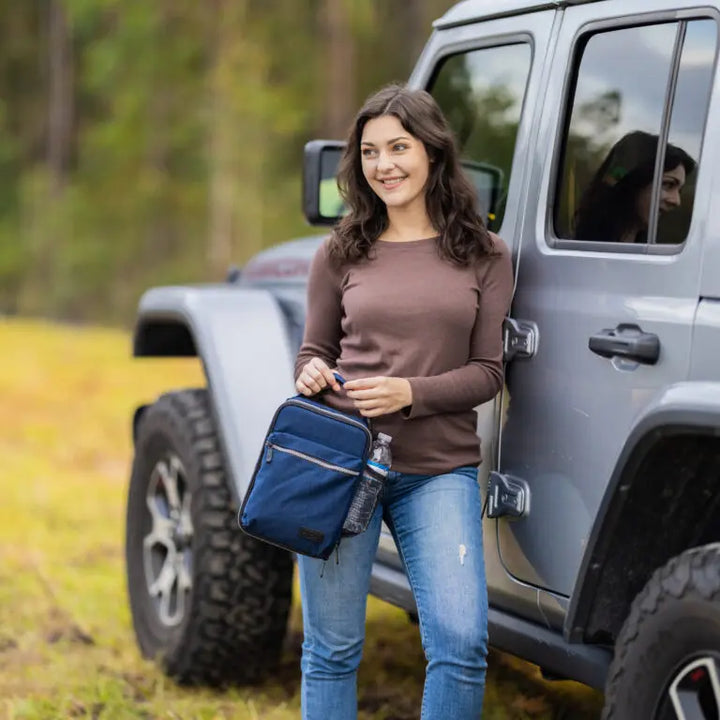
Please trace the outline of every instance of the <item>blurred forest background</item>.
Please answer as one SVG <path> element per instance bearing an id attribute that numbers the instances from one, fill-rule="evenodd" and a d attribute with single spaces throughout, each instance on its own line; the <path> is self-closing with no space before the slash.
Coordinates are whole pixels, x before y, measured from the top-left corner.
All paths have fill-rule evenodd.
<path id="1" fill-rule="evenodd" d="M 300 211 L 302 146 L 314 137 L 341 138 L 363 97 L 384 83 L 406 79 L 436 19 L 453 4 L 453 0 L 69 0 L 0 0 L 0 314 L 30 315 L 81 322 L 130 325 L 141 291 L 154 284 L 221 280 L 230 264 L 241 265 L 259 249 L 311 231 Z"/>

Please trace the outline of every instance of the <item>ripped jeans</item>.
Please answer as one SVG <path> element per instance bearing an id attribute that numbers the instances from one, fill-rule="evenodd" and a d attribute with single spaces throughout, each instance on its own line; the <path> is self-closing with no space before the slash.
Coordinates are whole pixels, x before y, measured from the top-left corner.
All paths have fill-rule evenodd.
<path id="1" fill-rule="evenodd" d="M 341 540 L 337 561 L 334 553 L 327 562 L 303 556 L 298 558 L 302 599 L 304 631 L 301 699 L 303 720 L 357 720 L 356 677 L 364 640 L 367 593 L 383 516 L 395 539 L 417 604 L 421 638 L 427 661 L 421 720 L 476 720 L 481 717 L 485 680 L 487 645 L 487 594 L 482 542 L 481 503 L 476 467 L 462 467 L 444 475 L 432 476 L 390 472 L 382 508 L 378 507 L 366 533 Z"/>

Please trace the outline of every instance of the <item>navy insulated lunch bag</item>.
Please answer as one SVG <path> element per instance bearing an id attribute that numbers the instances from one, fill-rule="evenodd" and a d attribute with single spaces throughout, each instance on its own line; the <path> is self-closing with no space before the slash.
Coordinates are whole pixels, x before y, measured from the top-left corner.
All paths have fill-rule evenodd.
<path id="1" fill-rule="evenodd" d="M 372 437 L 366 421 L 361 417 L 351 416 L 299 395 L 287 400 L 278 408 L 269 429 L 248 490 L 239 513 L 239 525 L 248 535 L 300 554 L 327 559 L 340 540 L 343 524 L 371 447 Z"/>

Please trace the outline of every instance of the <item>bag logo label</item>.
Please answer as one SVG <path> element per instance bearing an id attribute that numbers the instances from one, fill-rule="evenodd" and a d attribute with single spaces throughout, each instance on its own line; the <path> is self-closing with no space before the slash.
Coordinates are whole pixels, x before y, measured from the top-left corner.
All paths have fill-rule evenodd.
<path id="1" fill-rule="evenodd" d="M 298 531 L 298 535 L 303 538 L 309 540 L 313 542 L 319 543 L 323 541 L 324 537 L 324 533 L 319 531 L 304 527 L 300 527 Z"/>

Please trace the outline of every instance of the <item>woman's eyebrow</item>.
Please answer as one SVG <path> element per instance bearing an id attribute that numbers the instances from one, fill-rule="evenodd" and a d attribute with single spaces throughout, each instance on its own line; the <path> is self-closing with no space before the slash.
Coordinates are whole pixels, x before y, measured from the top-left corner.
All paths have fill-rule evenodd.
<path id="1" fill-rule="evenodd" d="M 392 144 L 400 140 L 410 140 L 410 138 L 406 136 L 398 136 L 398 137 L 390 139 L 385 144 Z M 361 141 L 361 145 L 373 146 L 374 148 L 375 143 L 368 141 Z"/>

